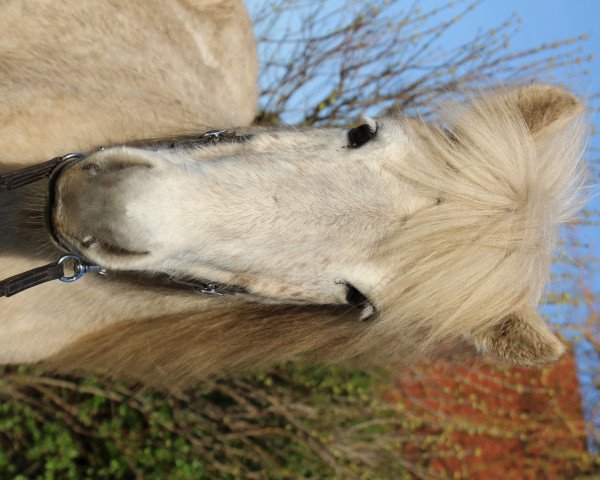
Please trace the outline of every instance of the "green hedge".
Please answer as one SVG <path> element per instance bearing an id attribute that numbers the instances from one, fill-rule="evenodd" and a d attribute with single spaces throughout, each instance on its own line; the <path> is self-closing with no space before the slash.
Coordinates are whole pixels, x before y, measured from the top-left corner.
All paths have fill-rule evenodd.
<path id="1" fill-rule="evenodd" d="M 5 369 L 0 379 L 0 478 L 49 479 L 197 479 L 388 478 L 409 478 L 403 466 L 394 461 L 393 442 L 380 442 L 380 438 L 394 438 L 397 429 L 392 410 L 380 401 L 379 379 L 386 377 L 336 367 L 298 368 L 286 365 L 271 372 L 208 383 L 184 393 L 167 394 L 90 378 L 78 381 L 70 378 L 47 376 L 28 368 Z"/>

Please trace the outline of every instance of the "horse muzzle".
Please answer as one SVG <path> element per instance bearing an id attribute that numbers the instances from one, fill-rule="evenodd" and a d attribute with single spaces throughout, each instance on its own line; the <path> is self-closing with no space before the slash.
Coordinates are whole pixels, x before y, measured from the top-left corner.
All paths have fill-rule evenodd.
<path id="1" fill-rule="evenodd" d="M 135 221 L 128 212 L 128 204 L 134 194 L 129 187 L 143 180 L 141 173 L 152 168 L 151 164 L 126 156 L 122 158 L 114 158 L 93 154 L 88 157 L 72 160 L 61 166 L 51 178 L 48 209 L 48 225 L 54 239 L 62 248 L 72 252 L 76 252 L 89 259 L 97 260 L 144 256 L 149 253 L 141 241 L 136 241 L 136 230 Z M 143 226 L 137 225 L 137 231 L 143 230 Z"/>

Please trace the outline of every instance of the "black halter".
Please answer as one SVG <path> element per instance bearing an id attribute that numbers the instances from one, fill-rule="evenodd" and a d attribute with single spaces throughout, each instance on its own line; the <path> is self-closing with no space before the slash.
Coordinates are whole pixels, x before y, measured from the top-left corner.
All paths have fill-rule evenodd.
<path id="1" fill-rule="evenodd" d="M 68 253 L 53 263 L 33 269 L 0 281 L 0 297 L 8 297 L 37 285 L 53 280 L 58 280 L 69 283 L 81 279 L 88 271 L 95 271 L 101 275 L 106 275 L 107 271 L 102 266 L 89 264 L 76 254 Z M 237 135 L 234 131 L 222 130 L 212 130 L 198 136 L 193 135 L 171 139 L 145 140 L 126 144 L 138 148 L 154 148 L 158 149 L 175 148 L 186 148 L 221 143 L 241 143 L 250 139 L 252 135 Z M 22 169 L 8 174 L 0 175 L 0 192 L 14 190 L 51 176 L 61 164 L 67 161 L 75 159 L 82 159 L 87 156 L 82 153 L 70 153 L 63 156 L 54 158 L 43 163 Z M 227 294 L 248 293 L 243 287 L 200 279 L 164 275 L 160 275 L 156 280 L 159 285 L 172 287 L 210 295 L 222 296 Z M 130 273 L 124 276 L 140 280 L 140 274 Z M 72 274 L 67 275 L 64 270 L 67 265 Z"/>

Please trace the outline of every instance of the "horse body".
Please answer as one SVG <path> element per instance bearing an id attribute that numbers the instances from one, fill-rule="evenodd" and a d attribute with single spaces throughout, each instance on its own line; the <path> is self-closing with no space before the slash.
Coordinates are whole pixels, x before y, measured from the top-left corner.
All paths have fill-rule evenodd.
<path id="1" fill-rule="evenodd" d="M 255 116 L 257 100 L 257 63 L 251 23 L 241 0 L 191 0 L 151 2 L 133 0 L 124 4 L 97 1 L 83 2 L 10 1 L 2 3 L 0 19 L 0 71 L 2 75 L 2 93 L 0 97 L 0 138 L 3 165 L 33 163 L 73 149 L 87 151 L 93 147 L 209 125 L 243 126 L 249 124 Z"/>
<path id="2" fill-rule="evenodd" d="M 465 341 L 500 360 L 534 366 L 556 359 L 565 349 L 535 311 L 546 284 L 558 227 L 573 216 L 581 204 L 583 130 L 581 121 L 582 103 L 560 87 L 532 85 L 473 98 L 468 105 L 446 107 L 446 129 L 399 116 L 366 121 L 360 143 L 344 129 L 244 129 L 246 141 L 181 148 L 110 146 L 67 165 L 54 177 L 51 225 L 63 245 L 115 273 L 110 278 L 88 278 L 71 286 L 48 284 L 2 301 L 0 317 L 0 362 L 48 360 L 53 369 L 85 371 L 101 368 L 117 374 L 162 383 L 182 382 L 236 368 L 245 368 L 298 357 L 315 360 L 414 358 L 446 340 Z M 75 76 L 51 62 L 49 76 L 61 82 L 38 87 L 55 101 L 54 108 L 12 94 L 0 101 L 0 121 L 9 125 L 0 135 L 2 145 L 17 137 L 22 147 L 11 145 L 7 164 L 16 162 L 22 152 L 29 163 L 77 148 L 90 152 L 99 144 L 113 145 L 194 128 L 249 124 L 256 101 L 254 50 L 247 18 L 239 2 L 200 2 L 203 7 L 173 1 L 157 19 L 140 3 L 136 15 L 119 7 L 110 12 L 121 22 L 142 22 L 126 30 L 149 32 L 134 42 L 112 33 L 110 26 L 85 33 L 88 40 L 103 37 L 108 83 L 97 64 Z M 2 277 L 39 265 L 43 255 L 33 255 L 49 242 L 47 233 L 27 241 L 23 235 L 21 195 L 36 203 L 31 192 L 1 197 Z M 118 275 L 124 271 L 208 279 L 241 287 L 244 293 L 232 298 L 203 298 L 153 285 L 138 285 Z M 11 49 L 23 71 L 37 69 L 38 57 L 20 56 L 22 45 Z M 9 88 L 39 94 L 37 86 L 22 85 L 24 74 L 18 73 Z M 115 45 L 130 48 L 121 63 L 113 61 Z M 67 52 L 62 63 L 76 66 L 82 52 Z M 44 190 L 32 211 L 41 211 L 47 202 Z M 91 18 L 83 6 L 72 14 L 78 19 Z M 13 125 L 4 112 L 22 111 Z M 44 58 L 61 59 L 57 50 Z M 103 102 L 112 90 L 115 102 Z M 146 54 L 140 62 L 138 48 Z"/>

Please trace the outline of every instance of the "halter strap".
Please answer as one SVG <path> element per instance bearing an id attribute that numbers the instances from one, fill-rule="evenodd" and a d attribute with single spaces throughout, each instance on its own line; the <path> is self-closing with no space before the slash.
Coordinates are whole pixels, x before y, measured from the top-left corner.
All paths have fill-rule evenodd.
<path id="1" fill-rule="evenodd" d="M 81 279 L 87 271 L 96 271 L 102 275 L 106 274 L 104 270 L 101 266 L 86 264 L 78 255 L 68 254 L 63 256 L 56 262 L 27 271 L 4 280 L 0 281 L 0 297 L 4 296 L 9 297 L 30 288 L 53 280 L 58 280 L 68 283 Z M 73 274 L 69 276 L 65 274 L 65 264 L 72 264 Z"/>
<path id="2" fill-rule="evenodd" d="M 107 273 L 102 267 L 85 263 L 80 257 L 72 254 L 63 256 L 56 262 L 32 269 L 9 278 L 0 281 L 0 297 L 9 297 L 28 289 L 50 281 L 57 280 L 68 283 L 76 281 L 83 277 L 88 271 L 95 271 L 104 277 Z M 175 288 L 192 292 L 216 296 L 233 295 L 248 292 L 243 287 L 199 279 L 188 280 L 165 274 L 154 278 L 156 285 L 171 288 Z M 73 274 L 68 277 L 65 273 L 65 263 L 72 264 Z M 134 279 L 138 277 L 128 272 L 120 272 L 126 279 L 128 275 Z"/>
<path id="3" fill-rule="evenodd" d="M 80 153 L 72 153 L 60 157 L 56 157 L 40 164 L 18 170 L 11 173 L 0 175 L 0 191 L 8 191 L 13 190 L 38 181 L 39 180 L 49 177 L 58 166 L 63 162 L 69 159 L 83 157 L 84 155 Z"/>
<path id="4" fill-rule="evenodd" d="M 144 147 L 167 148 L 177 148 L 220 143 L 242 143 L 252 138 L 252 135 L 237 135 L 235 131 L 230 131 L 226 129 L 220 130 L 212 130 L 200 135 L 191 135 L 168 140 L 145 140 L 127 143 L 126 145 L 140 148 Z M 73 159 L 78 159 L 85 158 L 85 154 L 77 152 L 53 158 L 45 162 L 18 170 L 14 172 L 0 175 L 0 191 L 10 191 L 36 182 L 45 178 L 50 177 L 56 168 L 65 161 Z"/>
<path id="5" fill-rule="evenodd" d="M 0 281 L 0 297 L 9 297 L 29 288 L 54 280 L 59 279 L 64 276 L 63 265 L 57 262 L 33 269 L 14 276 L 4 280 Z"/>
<path id="6" fill-rule="evenodd" d="M 30 270 L 0 281 L 0 297 L 8 297 L 27 289 L 54 280 L 60 280 L 64 282 L 73 282 L 80 279 L 87 271 L 96 271 L 102 275 L 107 273 L 101 266 L 88 264 L 78 256 L 73 254 L 66 254 L 56 262 Z M 0 175 L 0 191 L 10 191 L 33 183 L 48 177 L 64 162 L 68 160 L 86 158 L 85 154 L 77 152 L 54 158 L 40 164 L 24 168 L 11 173 Z M 237 135 L 235 131 L 223 130 L 211 130 L 201 135 L 189 136 L 166 140 L 156 140 L 133 142 L 126 145 L 137 147 L 183 148 L 218 143 L 241 143 L 250 139 L 253 135 Z M 164 282 L 167 286 L 188 289 L 203 294 L 219 296 L 241 293 L 247 293 L 243 287 L 198 279 L 191 280 L 165 275 Z M 64 272 L 64 265 L 67 261 L 73 264 L 73 275 L 67 277 Z"/>

